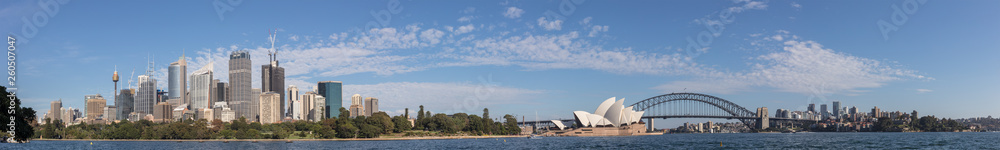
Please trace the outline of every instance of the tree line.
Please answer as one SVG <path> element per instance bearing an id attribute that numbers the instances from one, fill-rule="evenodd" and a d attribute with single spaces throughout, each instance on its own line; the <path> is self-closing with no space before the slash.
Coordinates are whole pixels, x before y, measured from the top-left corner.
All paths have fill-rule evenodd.
<path id="1" fill-rule="evenodd" d="M 240 118 L 231 122 L 224 122 L 217 119 L 210 121 L 204 119 L 194 120 L 189 119 L 180 121 L 165 123 L 157 123 L 147 120 L 131 121 L 123 120 L 117 123 L 105 124 L 90 124 L 82 123 L 65 127 L 59 120 L 45 119 L 45 124 L 38 127 L 34 134 L 39 135 L 43 138 L 62 139 L 323 139 L 346 138 L 375 138 L 383 136 L 439 136 L 462 135 L 511 135 L 520 133 L 520 128 L 516 125 L 517 120 L 511 115 L 504 115 L 505 122 L 498 122 L 489 118 L 488 109 L 484 109 L 483 117 L 461 113 L 456 113 L 450 116 L 442 113 L 433 114 L 429 111 L 424 111 L 421 104 L 418 117 L 412 126 L 407 117 L 408 113 L 391 117 L 383 111 L 367 116 L 350 117 L 349 111 L 344 108 L 338 110 L 342 113 L 334 118 L 328 118 L 317 122 L 305 121 L 298 121 L 269 124 L 262 124 L 258 122 L 249 122 L 244 118 Z"/>

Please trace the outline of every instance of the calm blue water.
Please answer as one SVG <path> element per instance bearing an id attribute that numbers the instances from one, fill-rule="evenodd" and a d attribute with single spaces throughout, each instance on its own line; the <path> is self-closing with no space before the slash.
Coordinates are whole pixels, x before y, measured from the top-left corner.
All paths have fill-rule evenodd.
<path id="1" fill-rule="evenodd" d="M 261 142 L 257 143 L 245 142 L 184 142 L 180 143 L 164 141 L 149 142 L 143 141 L 97 141 L 90 145 L 90 141 L 35 141 L 25 144 L 0 144 L 0 149 L 6 150 L 11 149 L 125 149 L 133 150 L 154 149 L 231 149 L 235 150 L 256 149 L 274 150 L 279 149 L 309 149 L 313 150 L 326 149 L 624 149 L 781 149 L 1000 149 L 1000 133 L 801 133 L 793 134 L 771 133 L 749 133 L 745 134 L 672 134 L 653 136 L 599 137 L 546 137 L 542 139 L 511 138 L 489 139 L 413 140 L 391 141 L 297 141 L 293 143 L 277 142 Z"/>

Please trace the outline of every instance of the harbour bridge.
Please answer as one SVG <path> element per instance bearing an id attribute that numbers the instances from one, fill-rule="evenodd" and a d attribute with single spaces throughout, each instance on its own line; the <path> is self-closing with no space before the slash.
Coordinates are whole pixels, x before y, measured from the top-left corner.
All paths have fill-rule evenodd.
<path id="1" fill-rule="evenodd" d="M 652 129 L 654 119 L 683 118 L 705 118 L 732 119 L 737 119 L 749 128 L 753 129 L 760 123 L 766 124 L 770 121 L 817 121 L 810 118 L 802 119 L 798 119 L 779 117 L 770 117 L 765 107 L 760 115 L 757 110 L 753 111 L 747 109 L 730 101 L 711 95 L 696 93 L 670 93 L 648 98 L 630 105 L 637 111 L 645 111 L 642 118 L 647 120 L 648 128 Z M 548 124 L 552 121 L 524 121 L 518 123 L 531 125 L 538 124 Z M 562 122 L 575 122 L 575 120 L 569 119 L 563 119 Z"/>

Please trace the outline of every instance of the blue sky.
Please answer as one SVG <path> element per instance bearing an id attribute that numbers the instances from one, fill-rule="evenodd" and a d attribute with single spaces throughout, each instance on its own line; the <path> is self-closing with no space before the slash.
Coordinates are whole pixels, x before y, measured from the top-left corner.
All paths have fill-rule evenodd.
<path id="1" fill-rule="evenodd" d="M 286 83 L 306 90 L 318 81 L 344 81 L 345 100 L 354 93 L 381 99 L 381 110 L 394 114 L 423 105 L 432 112 L 480 114 L 484 106 L 496 114 L 512 114 L 534 118 L 536 110 L 540 119 L 570 118 L 573 110 L 592 111 L 601 101 L 610 97 L 625 98 L 628 104 L 654 96 L 674 92 L 700 92 L 724 98 L 749 109 L 762 107 L 803 110 L 808 103 L 829 103 L 835 100 L 866 111 L 877 105 L 884 110 L 919 111 L 923 115 L 958 118 L 997 115 L 998 70 L 1000 35 L 997 1 L 798 1 L 581 1 L 403 1 L 395 1 L 245 1 L 235 4 L 224 1 L 145 1 L 141 2 L 71 1 L 41 1 L 55 4 L 44 7 L 33 1 L 0 1 L 0 30 L 18 38 L 17 62 L 19 97 L 41 114 L 48 110 L 50 101 L 62 99 L 65 107 L 83 108 L 83 96 L 90 94 L 112 95 L 111 75 L 117 65 L 124 82 L 146 71 L 147 59 L 155 60 L 154 75 L 165 88 L 166 67 L 183 54 L 187 56 L 189 73 L 215 60 L 215 77 L 227 82 L 227 55 L 234 50 L 250 50 L 254 66 L 254 87 L 260 87 L 259 66 L 266 63 L 268 30 L 277 30 L 278 58 L 286 69 Z M 657 122 L 658 127 L 674 127 L 680 123 L 702 121 L 706 119 L 673 119 Z M 879 25 L 880 19 L 896 28 L 884 34 Z M 695 41 L 701 48 L 691 48 L 688 39 Z M 893 22 L 894 6 L 900 9 Z M 719 17 L 728 12 L 732 18 Z"/>

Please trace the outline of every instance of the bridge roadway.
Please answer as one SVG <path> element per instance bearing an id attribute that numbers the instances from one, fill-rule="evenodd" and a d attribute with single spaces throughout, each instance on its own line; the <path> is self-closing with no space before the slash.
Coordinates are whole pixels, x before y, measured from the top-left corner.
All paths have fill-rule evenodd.
<path id="1" fill-rule="evenodd" d="M 656 119 L 681 118 L 704 118 L 725 119 L 729 120 L 734 119 L 760 119 L 756 117 L 746 117 L 724 116 L 710 116 L 688 115 L 684 115 L 682 116 L 643 116 L 642 119 L 647 119 L 651 118 Z M 537 121 L 522 121 L 518 122 L 518 125 L 526 125 L 524 124 L 532 125 L 541 123 L 542 124 L 551 124 L 551 120 L 539 120 Z M 767 118 L 772 121 L 816 121 L 818 120 L 804 119 L 782 118 L 772 117 Z M 564 125 L 571 126 L 575 121 L 575 119 L 554 119 L 560 121 L 564 123 Z"/>

